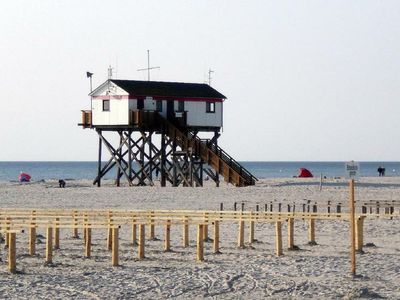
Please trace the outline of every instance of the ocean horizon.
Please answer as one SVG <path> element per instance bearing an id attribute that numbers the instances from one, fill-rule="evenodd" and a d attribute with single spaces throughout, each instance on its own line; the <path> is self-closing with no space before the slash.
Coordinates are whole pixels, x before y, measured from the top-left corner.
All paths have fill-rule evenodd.
<path id="1" fill-rule="evenodd" d="M 25 172 L 31 175 L 33 181 L 64 179 L 69 180 L 94 179 L 97 173 L 97 161 L 0 161 L 0 181 L 17 181 L 20 172 Z M 300 168 L 307 168 L 316 177 L 322 176 L 331 177 L 345 177 L 345 161 L 240 161 L 238 162 L 256 177 L 260 179 L 267 178 L 285 178 L 297 176 Z M 385 168 L 386 172 L 385 176 L 400 176 L 400 162 L 388 161 L 360 161 L 360 177 L 373 177 L 378 176 L 377 168 L 381 166 Z M 117 170 L 112 170 L 104 177 L 107 179 L 114 179 Z"/>

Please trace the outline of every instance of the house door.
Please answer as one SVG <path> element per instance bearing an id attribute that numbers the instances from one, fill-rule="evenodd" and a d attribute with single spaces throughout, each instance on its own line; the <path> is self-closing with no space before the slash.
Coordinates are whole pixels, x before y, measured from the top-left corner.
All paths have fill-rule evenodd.
<path id="1" fill-rule="evenodd" d="M 168 121 L 169 120 L 173 120 L 174 118 L 174 101 L 169 100 L 168 102 L 167 100 L 167 110 L 166 112 Z"/>

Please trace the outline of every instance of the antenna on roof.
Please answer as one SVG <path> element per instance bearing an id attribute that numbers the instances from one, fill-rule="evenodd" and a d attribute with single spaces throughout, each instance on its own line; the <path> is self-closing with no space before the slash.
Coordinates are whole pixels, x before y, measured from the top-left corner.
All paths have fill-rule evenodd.
<path id="1" fill-rule="evenodd" d="M 147 54 L 148 66 L 147 68 L 138 69 L 137 71 L 146 71 L 147 69 L 148 75 L 148 81 L 150 81 L 150 70 L 155 69 L 160 69 L 160 67 L 159 66 L 155 67 L 150 67 L 150 50 L 147 50 Z"/>
<path id="2" fill-rule="evenodd" d="M 113 67 L 112 69 L 111 65 L 109 65 L 108 72 L 108 79 L 112 79 L 112 73 Z"/>
<path id="3" fill-rule="evenodd" d="M 208 85 L 211 86 L 211 78 L 212 80 L 211 73 L 215 72 L 213 70 L 209 69 L 208 74 Z"/>

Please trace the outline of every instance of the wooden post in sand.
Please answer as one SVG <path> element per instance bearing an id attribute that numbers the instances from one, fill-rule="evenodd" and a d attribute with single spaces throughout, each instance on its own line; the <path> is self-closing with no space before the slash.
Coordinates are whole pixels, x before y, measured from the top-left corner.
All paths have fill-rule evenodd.
<path id="1" fill-rule="evenodd" d="M 165 238 L 164 251 L 166 252 L 171 251 L 170 245 L 171 221 L 172 220 L 168 220 L 166 221 L 165 230 Z"/>
<path id="2" fill-rule="evenodd" d="M 219 230 L 219 222 L 220 221 L 216 220 L 214 222 L 214 235 L 213 246 L 213 250 L 214 254 L 220 254 L 219 247 L 219 241 L 220 237 Z"/>
<path id="3" fill-rule="evenodd" d="M 244 248 L 244 221 L 241 219 L 239 222 L 238 240 L 238 248 Z"/>
<path id="4" fill-rule="evenodd" d="M 108 213 L 108 228 L 107 245 L 107 250 L 111 251 L 112 249 L 112 228 L 113 224 L 112 213 L 110 210 Z"/>
<path id="5" fill-rule="evenodd" d="M 154 211 L 151 211 L 149 217 L 150 221 L 149 222 L 150 229 L 149 230 L 149 239 L 151 240 L 155 240 L 155 233 L 154 216 Z"/>
<path id="6" fill-rule="evenodd" d="M 363 251 L 363 228 L 365 216 L 360 216 L 357 218 L 356 229 L 356 251 L 360 253 L 364 252 Z"/>
<path id="7" fill-rule="evenodd" d="M 87 227 L 85 229 L 86 233 L 85 248 L 85 256 L 86 258 L 90 258 L 91 256 L 91 229 L 90 224 L 87 224 Z"/>
<path id="8" fill-rule="evenodd" d="M 208 222 L 209 220 L 208 213 L 204 213 L 204 220 L 203 231 L 204 231 L 203 233 L 203 237 L 204 241 L 208 241 L 209 240 L 208 233 Z"/>
<path id="9" fill-rule="evenodd" d="M 308 235 L 308 240 L 309 240 L 308 244 L 311 245 L 315 245 L 317 244 L 315 238 L 315 220 L 314 218 L 310 218 L 309 220 Z"/>
<path id="10" fill-rule="evenodd" d="M 288 221 L 288 248 L 289 250 L 293 250 L 294 248 L 294 220 L 293 218 L 289 218 Z"/>
<path id="11" fill-rule="evenodd" d="M 46 236 L 46 263 L 52 263 L 53 252 L 53 228 L 50 226 L 47 227 Z"/>
<path id="12" fill-rule="evenodd" d="M 35 255 L 36 249 L 36 224 L 32 222 L 30 225 L 29 230 L 29 255 L 31 256 Z"/>
<path id="13" fill-rule="evenodd" d="M 355 203 L 354 188 L 354 179 L 351 179 L 349 183 L 349 195 L 350 193 L 349 201 L 350 221 L 350 232 L 351 250 L 350 254 L 351 262 L 351 275 L 355 277 L 356 271 L 356 263 L 355 234 Z"/>
<path id="14" fill-rule="evenodd" d="M 117 227 L 113 227 L 112 230 L 112 266 L 118 266 L 119 264 L 119 228 Z"/>
<path id="15" fill-rule="evenodd" d="M 145 226 L 144 224 L 140 224 L 139 227 L 139 235 L 138 252 L 138 258 L 140 259 L 144 259 L 145 257 Z"/>
<path id="16" fill-rule="evenodd" d="M 132 221 L 132 242 L 133 246 L 136 246 L 137 244 L 137 226 L 135 216 L 133 216 Z"/>
<path id="17" fill-rule="evenodd" d="M 189 225 L 188 218 L 186 215 L 183 219 L 183 238 L 182 243 L 183 241 L 183 247 L 188 247 L 189 245 Z"/>
<path id="18" fill-rule="evenodd" d="M 8 269 L 10 273 L 15 273 L 16 271 L 16 234 L 15 232 L 11 232 L 10 234 L 9 232 L 9 239 L 8 246 L 9 244 L 8 263 Z"/>
<path id="19" fill-rule="evenodd" d="M 59 223 L 60 219 L 61 218 L 57 217 L 55 218 L 54 231 L 54 249 L 59 249 L 60 247 L 60 227 L 59 229 L 60 221 Z"/>
<path id="20" fill-rule="evenodd" d="M 10 217 L 6 216 L 8 217 L 5 217 L 5 221 L 6 225 L 5 227 L 6 231 L 5 236 L 5 247 L 8 248 L 9 244 L 9 239 L 10 233 L 7 231 L 11 229 L 10 228 L 11 221 Z"/>
<path id="21" fill-rule="evenodd" d="M 197 239 L 197 261 L 203 261 L 204 259 L 204 235 L 203 237 L 204 231 L 204 225 L 202 224 L 198 224 Z"/>
<path id="22" fill-rule="evenodd" d="M 254 231 L 255 223 L 253 219 L 253 214 L 251 211 L 250 215 L 249 228 L 249 242 L 251 245 L 254 241 Z"/>
<path id="23" fill-rule="evenodd" d="M 73 214 L 74 222 L 73 235 L 74 236 L 72 237 L 77 239 L 79 237 L 78 234 L 78 227 L 77 229 L 78 223 L 78 217 L 77 219 L 78 212 L 76 211 L 75 210 Z"/>
<path id="24" fill-rule="evenodd" d="M 276 256 L 281 256 L 282 254 L 282 226 L 281 221 L 276 221 L 275 225 L 276 233 Z"/>

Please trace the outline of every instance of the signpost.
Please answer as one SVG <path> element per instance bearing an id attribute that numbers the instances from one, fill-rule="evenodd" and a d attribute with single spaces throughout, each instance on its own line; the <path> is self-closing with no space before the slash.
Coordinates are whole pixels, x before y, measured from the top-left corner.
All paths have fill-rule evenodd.
<path id="1" fill-rule="evenodd" d="M 354 276 L 356 275 L 356 261 L 355 238 L 355 207 L 354 184 L 354 180 L 359 178 L 360 174 L 360 168 L 358 162 L 351 161 L 345 163 L 346 177 L 350 179 L 349 182 L 349 210 L 350 234 L 351 248 L 350 252 L 351 264 L 351 275 Z"/>

